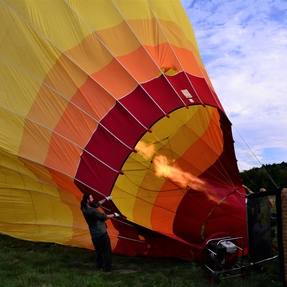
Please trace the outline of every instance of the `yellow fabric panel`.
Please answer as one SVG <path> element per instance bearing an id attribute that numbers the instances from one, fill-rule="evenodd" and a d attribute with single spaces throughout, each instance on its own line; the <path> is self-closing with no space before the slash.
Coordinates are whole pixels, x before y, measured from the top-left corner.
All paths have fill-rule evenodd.
<path id="1" fill-rule="evenodd" d="M 9 112 L 1 107 L 0 108 L 0 132 L 1 130 L 0 137 L 0 149 L 4 150 L 12 154 L 18 154 L 18 150 L 21 143 L 22 136 L 23 132 L 23 125 L 24 127 L 23 119 L 16 115 Z"/>
<path id="2" fill-rule="evenodd" d="M 142 182 L 145 177 L 148 170 L 145 170 L 143 166 L 139 162 L 144 160 L 138 157 L 138 163 L 136 160 L 137 154 L 132 154 L 125 163 L 123 167 L 124 175 L 119 176 L 117 180 L 114 188 L 112 192 L 114 202 L 121 212 L 130 220 L 148 228 L 152 228 L 150 214 L 153 207 L 153 204 L 156 198 L 156 191 L 160 188 L 163 183 L 163 179 L 158 182 L 152 181 L 149 187 L 145 185 L 142 191 L 141 186 Z"/>
<path id="3" fill-rule="evenodd" d="M 119 10 L 125 19 L 134 29 L 138 24 L 136 23 L 142 21 L 142 30 L 148 29 L 146 25 L 150 24 L 151 22 L 145 20 L 150 20 L 153 18 L 157 19 L 161 24 L 159 25 L 166 25 L 162 23 L 167 23 L 170 25 L 176 26 L 180 28 L 180 34 L 172 33 L 169 38 L 170 42 L 175 45 L 181 47 L 187 47 L 183 43 L 182 37 L 186 38 L 190 43 L 188 46 L 190 49 L 190 44 L 192 45 L 196 53 L 199 54 L 194 34 L 192 30 L 191 26 L 182 6 L 178 0 L 157 0 L 153 1 L 139 0 L 116 0 L 115 5 Z M 157 20 L 152 22 L 156 25 Z M 148 41 L 143 43 L 148 44 Z M 146 35 L 149 37 L 147 32 Z M 155 33 L 151 33 L 151 35 Z M 152 42 L 154 43 L 154 39 Z"/>
<path id="4" fill-rule="evenodd" d="M 166 144 L 166 138 L 173 134 L 196 113 L 196 109 L 189 108 L 189 109 L 184 108 L 182 109 L 178 109 L 170 114 L 170 118 L 164 118 L 160 120 L 151 128 L 152 132 L 153 133 L 147 133 L 143 136 L 141 140 L 147 143 L 151 143 L 158 142 L 160 142 L 155 145 L 155 149 L 157 150 L 161 148 L 161 146 Z"/>
<path id="5" fill-rule="evenodd" d="M 184 34 L 186 38 L 190 41 L 195 49 L 195 51 L 199 56 L 199 50 L 193 29 L 189 19 L 179 0 L 159 0 L 157 1 L 149 0 L 149 2 L 153 11 L 154 16 L 159 19 L 166 22 L 175 22 Z M 167 35 L 169 40 L 173 43 L 180 43 L 181 39 L 178 39 L 179 35 L 175 33 L 171 33 Z M 165 30 L 166 33 L 169 30 Z M 164 29 L 164 24 L 163 27 Z"/>
<path id="6" fill-rule="evenodd" d="M 48 153 L 49 145 L 52 133 L 47 129 L 36 124 L 30 121 L 26 120 L 25 122 L 24 131 L 22 139 L 21 145 L 18 152 L 21 157 L 25 158 L 40 164 L 43 164 Z"/>
<path id="7" fill-rule="evenodd" d="M 100 30 L 109 28 L 117 25 L 121 23 L 122 19 L 121 17 L 115 8 L 112 0 L 84 0 L 86 1 L 78 0 L 68 0 L 67 2 L 74 11 L 77 11 L 79 17 L 89 24 L 90 28 L 94 30 Z M 100 9 L 101 13 L 97 13 Z"/>
<path id="8" fill-rule="evenodd" d="M 120 211 L 125 211 L 124 215 L 128 217 L 128 219 L 134 221 L 134 203 L 136 199 L 137 193 L 137 187 L 140 186 L 143 177 L 146 171 L 133 171 L 136 170 L 141 170 L 145 167 L 140 163 L 145 161 L 136 153 L 133 153 L 125 163 L 122 168 L 124 175 L 119 175 L 115 184 L 115 186 L 112 192 L 113 200 Z"/>
<path id="9" fill-rule="evenodd" d="M 0 64 L 0 71 L 1 75 L 0 80 L 1 91 L 0 98 L 0 106 L 23 116 L 25 116 L 29 111 L 39 88 L 39 84 L 31 79 L 32 78 L 24 74 L 20 70 L 13 67 Z"/>
<path id="10" fill-rule="evenodd" d="M 84 39 L 78 45 L 66 51 L 64 51 L 66 56 L 74 62 L 76 66 L 80 67 L 77 69 L 81 69 L 89 75 L 100 70 L 101 69 L 111 62 L 113 58 L 111 54 L 99 41 L 94 34 L 88 36 Z M 93 31 L 90 32 L 93 33 Z"/>
<path id="11" fill-rule="evenodd" d="M 28 178 L 34 179 L 36 180 L 37 178 L 33 172 L 28 168 L 26 166 L 22 161 L 15 156 L 8 153 L 0 149 L 0 166 L 2 169 L 3 170 L 9 170 L 16 173 L 20 174 Z M 2 179 L 4 178 L 3 176 Z"/>
<path id="12" fill-rule="evenodd" d="M 50 129 L 54 129 L 65 110 L 68 103 L 67 101 L 45 86 L 43 86 L 40 91 L 38 96 L 35 101 L 27 117 L 28 118 Z"/>
<path id="13" fill-rule="evenodd" d="M 70 192 L 75 186 L 72 179 L 61 175 L 61 180 L 50 173 L 48 169 L 35 163 L 19 159 L 15 156 L 0 151 L 0 233 L 5 233 L 19 238 L 38 241 L 53 242 L 88 248 L 92 248 L 90 236 L 86 223 L 82 215 L 79 207 L 81 195 L 81 191 Z"/>
<path id="14" fill-rule="evenodd" d="M 121 24 L 115 27 L 108 29 L 97 31 L 97 34 L 104 43 L 112 52 L 116 57 L 119 56 L 127 54 L 137 49 L 141 46 L 140 43 L 130 29 L 126 22 L 122 22 Z M 122 40 L 124 39 L 129 39 L 127 40 Z"/>
<path id="15" fill-rule="evenodd" d="M 49 72 L 46 77 L 44 82 L 41 88 L 44 89 L 49 89 L 53 91 L 58 97 L 62 97 L 68 100 L 76 93 L 77 89 L 83 85 L 87 79 L 88 75 L 69 59 L 63 54 L 57 61 L 57 62 Z M 41 91 L 38 92 L 41 94 Z"/>
<path id="16" fill-rule="evenodd" d="M 151 218 L 151 213 L 154 207 L 154 203 L 156 199 L 157 194 L 164 182 L 164 178 L 155 177 L 153 170 L 149 170 L 142 174 L 142 181 L 146 178 L 150 179 L 148 182 L 147 180 L 143 186 L 142 182 L 141 182 L 137 189 L 136 199 L 133 210 L 134 212 L 134 219 L 136 223 L 139 222 L 139 224 L 149 228 L 153 229 Z"/>
<path id="17" fill-rule="evenodd" d="M 6 6 L 13 10 L 22 21 L 27 23 L 36 33 L 47 41 L 51 41 L 53 45 L 64 51 L 69 49 L 75 46 L 83 40 L 89 33 L 88 29 L 80 22 L 77 16 L 64 1 L 60 0 L 45 1 L 31 0 L 24 0 L 22 1 L 13 0 L 4 3 Z"/>
<path id="18" fill-rule="evenodd" d="M 125 215 L 129 221 L 134 221 L 134 217 L 133 210 L 135 199 L 135 195 L 131 193 L 130 194 L 130 190 L 125 191 L 118 187 L 122 184 L 120 182 L 124 182 L 121 180 L 119 180 L 119 183 L 113 189 L 112 194 L 111 194 L 116 205 L 119 210 L 124 210 L 126 211 Z M 118 176 L 121 177 L 122 177 L 122 175 Z"/>
<path id="19" fill-rule="evenodd" d="M 217 110 L 212 107 L 207 107 L 205 108 L 200 108 L 198 111 L 198 116 L 195 120 L 195 122 L 191 121 L 186 123 L 187 128 L 198 136 L 198 138 L 202 138 L 202 133 L 200 133 L 200 130 L 205 130 L 204 140 L 205 140 L 210 149 L 214 150 L 215 153 L 221 153 L 223 148 L 222 143 L 223 145 L 223 137 L 222 130 L 220 126 L 220 116 Z M 208 124 L 209 128 L 207 130 L 206 128 Z"/>
<path id="20" fill-rule="evenodd" d="M 133 153 L 128 159 L 125 163 L 122 169 L 125 175 L 120 175 L 117 180 L 114 188 L 112 192 L 114 201 L 118 208 L 127 216 L 129 220 L 133 221 L 148 228 L 151 228 L 150 218 L 149 214 L 154 202 L 156 193 L 152 190 L 157 190 L 157 186 L 160 187 L 163 183 L 163 179 L 158 179 L 158 182 L 154 182 L 149 185 L 151 186 L 145 186 L 145 189 L 143 191 L 144 197 L 140 192 L 141 188 L 141 183 L 143 179 L 148 171 L 144 168 L 147 166 L 147 162 L 137 153 Z M 137 202 L 141 203 L 137 206 L 135 205 Z"/>
<path id="21" fill-rule="evenodd" d="M 40 183 L 33 179 L 13 170 L 0 166 L 0 232 L 25 239 L 41 241 L 46 241 L 64 243 L 69 240 L 72 235 L 72 218 L 70 210 L 68 206 L 64 205 L 59 197 L 58 191 L 56 187 L 49 184 Z"/>
<path id="22" fill-rule="evenodd" d="M 192 51 L 198 59 L 198 62 L 201 66 L 201 61 L 197 54 L 197 46 L 191 26 L 187 17 L 179 1 L 135 1 L 99 1 L 98 4 L 103 14 L 98 17 L 94 17 L 93 13 L 94 9 L 92 2 L 73 1 L 69 1 L 72 10 L 76 11 L 83 23 L 92 31 L 96 30 L 97 35 L 105 45 L 112 53 L 115 57 L 126 55 L 139 48 L 140 45 L 149 45 L 153 47 L 168 41 L 170 45 L 174 45 L 178 47 L 183 47 Z M 171 53 L 163 49 L 159 49 L 159 57 L 153 59 L 157 62 L 159 60 L 163 61 L 166 53 Z M 178 66 L 175 59 L 172 66 Z M 159 65 L 165 67 L 168 63 Z M 122 41 L 122 39 L 129 39 L 129 41 Z M 202 76 L 202 72 L 198 75 Z M 105 17 L 100 17 L 105 14 Z M 189 68 L 188 71 L 193 70 Z"/>
<path id="23" fill-rule="evenodd" d="M 213 135 L 208 137 L 208 141 L 206 143 L 210 148 L 216 150 L 216 154 L 221 153 L 223 147 L 222 144 L 222 133 L 220 138 L 214 130 L 214 123 L 219 117 L 218 112 L 212 107 L 207 106 L 204 108 L 200 106 L 188 108 L 188 110 L 191 115 L 190 119 L 183 124 L 172 136 L 170 136 L 168 145 L 159 151 L 162 154 L 170 154 L 170 151 L 167 149 L 172 149 L 176 153 L 173 153 L 173 158 L 181 157 L 188 148 L 189 148 L 205 134 L 207 133 L 209 136 L 211 132 Z M 194 160 L 192 157 L 189 162 L 190 173 L 191 172 L 196 176 L 200 175 L 205 168 L 210 165 L 205 162 L 204 160 L 202 169 L 196 164 L 194 164 Z M 218 144 L 214 147 L 215 142 Z M 214 134 L 216 137 L 214 138 Z"/>
<path id="24" fill-rule="evenodd" d="M 25 115 L 29 110 L 37 93 L 40 84 L 43 80 L 46 74 L 55 62 L 60 54 L 48 45 L 42 45 L 41 41 L 37 36 L 22 20 L 15 15 L 15 11 L 8 8 L 2 0 L 0 6 L 1 28 L 5 32 L 1 33 L 0 58 L 1 88 L 1 101 L 0 105 L 8 106 L 18 113 Z M 13 105 L 9 102 L 8 98 L 13 100 Z M 6 100 L 2 103 L 3 98 Z"/>

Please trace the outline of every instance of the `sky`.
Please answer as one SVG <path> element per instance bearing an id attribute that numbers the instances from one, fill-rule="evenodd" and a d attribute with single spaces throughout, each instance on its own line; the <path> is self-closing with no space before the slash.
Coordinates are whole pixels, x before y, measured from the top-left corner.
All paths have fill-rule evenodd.
<path id="1" fill-rule="evenodd" d="M 236 155 L 240 171 L 247 170 L 262 164 L 279 163 L 287 160 L 287 0 L 181 0 L 194 28 L 202 59 L 217 94 L 232 124 Z"/>

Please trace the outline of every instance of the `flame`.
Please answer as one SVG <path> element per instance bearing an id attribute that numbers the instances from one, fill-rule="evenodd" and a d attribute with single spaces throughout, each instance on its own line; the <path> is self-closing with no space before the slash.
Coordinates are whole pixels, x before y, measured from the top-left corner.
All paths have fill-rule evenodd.
<path id="1" fill-rule="evenodd" d="M 172 181 L 179 185 L 180 187 L 185 188 L 191 187 L 192 189 L 197 190 L 203 191 L 205 188 L 205 182 L 197 177 L 188 172 L 186 172 L 175 166 L 173 166 L 173 163 L 167 159 L 167 157 L 163 155 L 158 155 L 153 159 L 153 163 L 155 171 L 155 175 L 159 177 L 163 177 L 168 178 Z"/>
<path id="2" fill-rule="evenodd" d="M 136 146 L 135 149 L 145 160 L 149 160 L 150 159 L 154 156 L 155 152 L 155 148 L 153 144 L 148 144 L 144 142 L 140 141 L 139 141 Z"/>
<path id="3" fill-rule="evenodd" d="M 193 190 L 202 191 L 206 194 L 209 199 L 213 200 L 209 194 L 208 196 L 207 190 L 207 186 L 206 182 L 202 180 L 190 173 L 183 170 L 175 165 L 174 161 L 170 160 L 165 156 L 160 154 L 156 154 L 156 152 L 154 144 L 148 144 L 140 140 L 134 149 L 146 160 L 152 159 L 153 166 L 155 173 L 156 177 L 163 177 L 169 179 L 179 186 L 186 189 L 192 188 Z"/>

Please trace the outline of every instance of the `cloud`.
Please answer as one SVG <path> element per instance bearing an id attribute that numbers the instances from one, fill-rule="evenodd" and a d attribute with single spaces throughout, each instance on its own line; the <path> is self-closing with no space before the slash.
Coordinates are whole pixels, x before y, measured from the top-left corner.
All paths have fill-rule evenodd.
<path id="1" fill-rule="evenodd" d="M 255 0 L 209 1 L 197 0 L 190 9 L 187 1 L 182 1 L 193 24 L 203 60 L 215 89 L 225 109 L 235 128 L 234 133 L 236 152 L 240 169 L 246 169 L 265 163 L 287 161 L 287 102 L 286 98 L 287 88 L 287 1 Z M 252 151 L 243 143 L 247 142 Z"/>

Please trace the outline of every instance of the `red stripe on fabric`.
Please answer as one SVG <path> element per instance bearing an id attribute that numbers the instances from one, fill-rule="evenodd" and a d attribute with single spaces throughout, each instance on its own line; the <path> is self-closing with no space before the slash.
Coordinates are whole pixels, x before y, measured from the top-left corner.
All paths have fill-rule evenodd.
<path id="1" fill-rule="evenodd" d="M 137 89 L 135 90 L 130 94 L 124 98 L 120 100 L 120 101 L 132 114 L 136 116 L 137 119 L 147 127 L 151 127 L 155 122 L 163 116 L 162 112 L 148 96 L 142 89 L 141 87 L 137 87 Z"/>
<path id="2" fill-rule="evenodd" d="M 178 96 L 164 77 L 162 74 L 160 77 L 149 82 L 142 84 L 142 85 L 147 92 L 163 110 L 166 114 L 167 114 L 176 109 L 184 106 L 184 105 Z"/>
<path id="3" fill-rule="evenodd" d="M 210 88 L 206 82 L 204 78 L 197 77 L 189 74 L 187 74 L 187 75 L 191 81 L 193 86 L 201 100 L 204 104 L 209 105 L 216 107 L 217 107 L 222 110 L 224 110 L 223 109 L 216 95 L 212 92 Z"/>
<path id="4" fill-rule="evenodd" d="M 76 175 L 76 179 L 85 184 L 77 185 L 80 187 L 83 185 L 87 187 L 90 187 L 92 192 L 95 193 L 94 189 L 99 192 L 107 196 L 109 195 L 114 182 L 118 174 L 102 164 L 97 161 L 88 153 L 84 152 L 81 157 L 81 161 Z"/>
<path id="5" fill-rule="evenodd" d="M 136 144 L 140 136 L 143 135 L 146 130 L 133 116 L 130 112 L 123 108 L 118 102 L 104 118 L 101 122 L 105 127 L 119 138 L 125 143 L 132 148 Z"/>
<path id="6" fill-rule="evenodd" d="M 114 250 L 115 253 L 133 256 L 165 257 L 181 258 L 187 260 L 191 260 L 199 258 L 200 251 L 200 246 L 192 245 L 187 244 L 176 240 L 151 230 L 142 227 L 130 222 L 127 224 L 120 222 L 124 219 L 121 219 L 121 221 L 112 220 L 113 227 L 117 229 L 119 233 L 118 236 L 119 240 Z M 174 248 L 170 248 L 171 245 Z"/>
<path id="7" fill-rule="evenodd" d="M 123 162 L 131 151 L 113 136 L 105 129 L 101 126 L 99 126 L 86 147 L 86 150 L 112 167 L 117 170 L 120 170 Z M 97 160 L 92 157 L 90 159 L 93 161 L 98 162 Z"/>
<path id="8" fill-rule="evenodd" d="M 186 104 L 186 105 L 199 104 L 201 103 L 196 94 L 194 89 L 191 85 L 185 73 L 181 72 L 174 76 L 167 76 L 168 79 L 171 83 L 177 92 L 179 94 Z M 192 101 L 186 97 L 183 93 L 183 90 L 188 90 L 188 91 L 192 97 Z"/>

